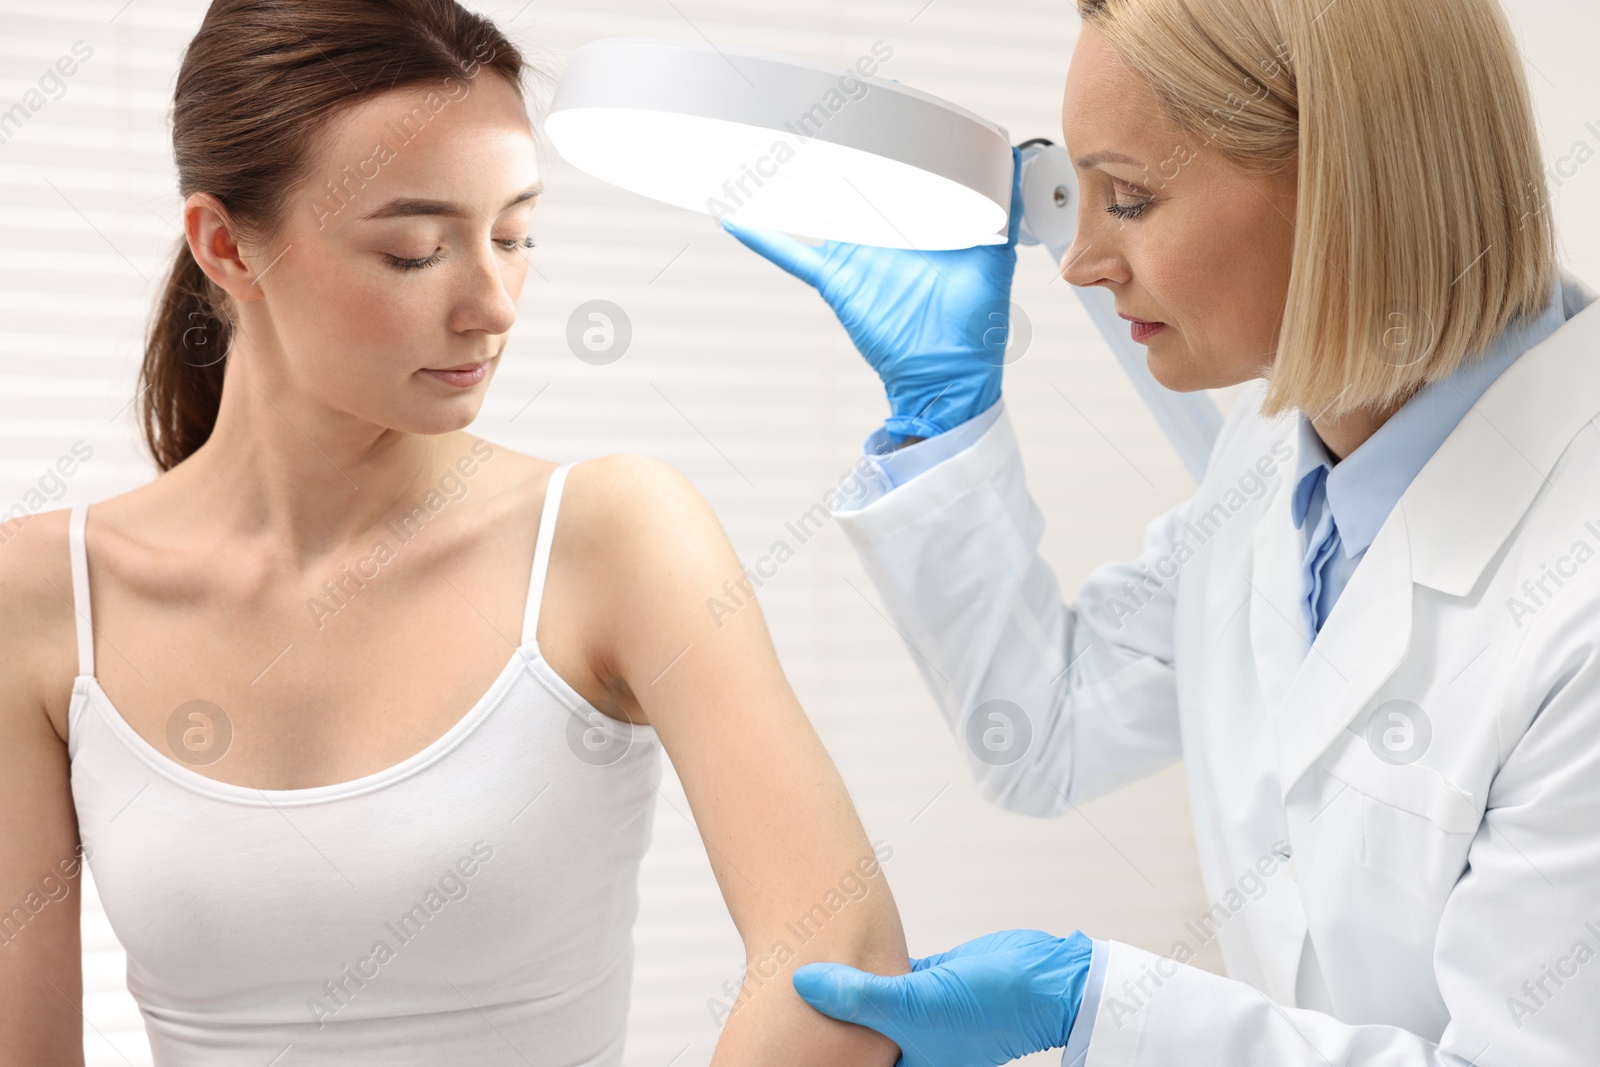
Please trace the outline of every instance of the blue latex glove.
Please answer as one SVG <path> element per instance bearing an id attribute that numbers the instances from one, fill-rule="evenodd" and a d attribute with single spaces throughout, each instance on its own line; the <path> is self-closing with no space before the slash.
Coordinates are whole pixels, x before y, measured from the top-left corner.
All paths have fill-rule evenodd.
<path id="1" fill-rule="evenodd" d="M 833 1018 L 869 1027 L 893 1039 L 902 1051 L 898 1067 L 991 1067 L 1029 1054 L 1066 1045 L 1085 991 L 1093 942 L 1080 932 L 1063 939 L 1037 930 L 1009 930 L 976 938 L 944 953 L 910 961 L 914 970 L 905 976 L 879 976 L 834 963 L 807 964 L 796 969 L 792 982 L 798 994 L 817 1010 Z"/>
<path id="2" fill-rule="evenodd" d="M 884 428 L 897 446 L 908 436 L 932 437 L 983 412 L 999 400 L 1018 232 L 1022 214 L 1019 150 L 1012 148 L 1014 174 L 1007 243 L 944 251 L 902 250 L 829 241 L 815 248 L 776 231 L 740 227 L 724 219 L 721 225 L 750 248 L 816 289 L 840 319 L 852 341 L 884 381 L 892 414 Z"/>

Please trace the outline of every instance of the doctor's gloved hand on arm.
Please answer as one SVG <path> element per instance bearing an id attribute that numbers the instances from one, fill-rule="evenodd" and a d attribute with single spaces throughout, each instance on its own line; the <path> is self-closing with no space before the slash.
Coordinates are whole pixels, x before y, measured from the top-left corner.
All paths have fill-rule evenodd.
<path id="1" fill-rule="evenodd" d="M 912 973 L 883 977 L 835 963 L 813 963 L 797 968 L 792 982 L 802 998 L 823 1014 L 874 1029 L 893 1039 L 902 1051 L 898 1067 L 991 1067 L 1037 1052 L 1069 1045 L 1090 971 L 1094 944 L 1080 932 L 1063 939 L 1037 930 L 1010 930 L 978 937 L 944 953 L 911 960 Z M 1087 1031 L 1070 1044 L 1079 1048 L 1087 1045 Z"/>
<path id="2" fill-rule="evenodd" d="M 833 309 L 853 342 L 884 382 L 891 411 L 884 430 L 897 447 L 910 438 L 932 438 L 986 411 L 999 399 L 1010 296 L 1022 210 L 1019 150 L 1012 148 L 1014 173 L 1007 242 L 942 252 L 894 249 L 829 241 L 815 248 L 775 231 L 742 228 L 724 219 L 722 226 L 745 245 L 814 288 Z"/>

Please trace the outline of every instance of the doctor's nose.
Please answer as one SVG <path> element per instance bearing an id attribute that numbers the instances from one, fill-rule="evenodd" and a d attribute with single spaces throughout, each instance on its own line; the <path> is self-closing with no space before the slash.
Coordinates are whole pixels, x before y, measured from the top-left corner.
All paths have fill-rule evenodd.
<path id="1" fill-rule="evenodd" d="M 1072 286 L 1083 287 L 1099 284 L 1124 284 L 1131 280 L 1131 274 L 1125 259 L 1087 233 L 1081 224 L 1073 243 L 1067 248 L 1058 266 L 1060 276 Z"/>

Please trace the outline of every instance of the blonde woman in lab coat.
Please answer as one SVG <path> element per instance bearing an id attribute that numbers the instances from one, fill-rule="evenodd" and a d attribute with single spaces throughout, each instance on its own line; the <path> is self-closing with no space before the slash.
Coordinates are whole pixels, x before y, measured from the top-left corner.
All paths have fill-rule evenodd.
<path id="1" fill-rule="evenodd" d="M 1561 1067 L 1600 1064 L 1600 311 L 1593 291 L 1559 267 L 1532 109 L 1514 38 L 1495 0 L 1079 0 L 1082 29 L 1066 85 L 1062 129 L 1082 186 L 1077 235 L 1061 266 L 1069 283 L 1110 289 L 1161 383 L 1180 392 L 1251 382 L 1231 411 L 1195 496 L 1150 523 L 1141 556 L 1094 570 L 1069 603 L 1039 549 L 1043 525 L 1000 394 L 1000 368 L 968 326 L 974 309 L 1008 297 L 1015 244 L 936 254 L 804 244 L 729 226 L 742 241 L 819 289 L 886 383 L 892 417 L 866 441 L 881 476 L 877 493 L 839 514 L 988 798 L 1017 813 L 1055 815 L 1183 758 L 1209 913 L 1228 976 L 1193 967 L 1190 940 L 1151 951 L 1116 942 L 1014 930 L 975 940 L 886 979 L 832 963 L 800 968 L 794 985 L 818 1009 L 894 1036 L 904 1065 L 993 1063 L 1060 1046 L 1065 1064 L 1269 1067 L 1329 1065 Z"/>

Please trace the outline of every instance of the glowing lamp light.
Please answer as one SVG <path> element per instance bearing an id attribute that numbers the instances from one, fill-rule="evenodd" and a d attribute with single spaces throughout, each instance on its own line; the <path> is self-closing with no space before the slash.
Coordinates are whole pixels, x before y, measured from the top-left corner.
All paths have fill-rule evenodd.
<path id="1" fill-rule="evenodd" d="M 594 177 L 658 200 L 745 225 L 862 244 L 936 251 L 1005 242 L 1012 180 L 1011 144 L 1005 130 L 935 96 L 862 72 L 876 69 L 876 60 L 865 55 L 855 68 L 831 67 L 771 53 L 668 39 L 614 38 L 588 43 L 571 54 L 545 121 L 546 134 L 565 160 Z"/>

